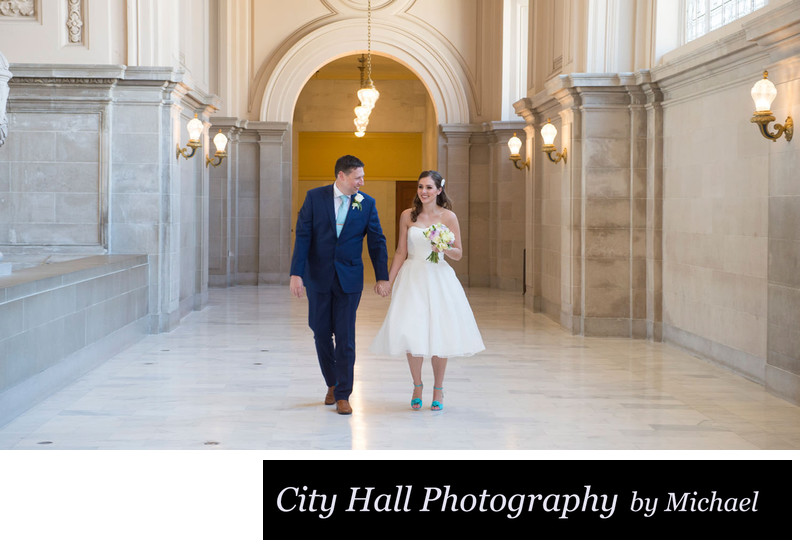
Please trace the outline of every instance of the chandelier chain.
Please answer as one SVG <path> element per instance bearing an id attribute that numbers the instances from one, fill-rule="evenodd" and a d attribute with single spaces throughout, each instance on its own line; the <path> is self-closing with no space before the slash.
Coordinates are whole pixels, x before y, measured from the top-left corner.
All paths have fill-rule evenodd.
<path id="1" fill-rule="evenodd" d="M 371 26 L 372 22 L 371 13 L 371 0 L 368 0 L 368 41 L 367 64 L 367 81 L 371 83 Z"/>

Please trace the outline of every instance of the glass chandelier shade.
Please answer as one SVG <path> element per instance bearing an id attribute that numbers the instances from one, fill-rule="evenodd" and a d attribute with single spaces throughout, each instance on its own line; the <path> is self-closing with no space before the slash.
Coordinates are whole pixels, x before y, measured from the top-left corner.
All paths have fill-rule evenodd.
<path id="1" fill-rule="evenodd" d="M 354 121 L 356 128 L 355 136 L 360 137 L 364 136 L 371 112 L 375 106 L 380 94 L 375 87 L 371 78 L 371 0 L 367 1 L 367 29 L 368 45 L 366 57 L 362 56 L 361 60 L 361 87 L 357 93 L 358 98 L 361 104 L 355 108 L 356 119 Z M 366 67 L 362 64 L 366 61 Z M 366 79 L 364 74 L 366 69 Z"/>
<path id="2" fill-rule="evenodd" d="M 362 105 L 371 111 L 374 107 L 380 95 L 378 91 L 370 80 L 366 86 L 359 89 L 357 96 Z"/>

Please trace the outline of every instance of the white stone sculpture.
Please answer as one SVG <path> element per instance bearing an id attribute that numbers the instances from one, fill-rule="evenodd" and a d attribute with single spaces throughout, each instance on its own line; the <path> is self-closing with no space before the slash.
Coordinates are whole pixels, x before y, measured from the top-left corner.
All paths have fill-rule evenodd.
<path id="1" fill-rule="evenodd" d="M 9 70 L 9 63 L 0 51 L 0 146 L 4 145 L 8 132 L 8 122 L 6 114 L 6 108 L 9 91 L 8 80 L 11 80 L 12 74 Z"/>

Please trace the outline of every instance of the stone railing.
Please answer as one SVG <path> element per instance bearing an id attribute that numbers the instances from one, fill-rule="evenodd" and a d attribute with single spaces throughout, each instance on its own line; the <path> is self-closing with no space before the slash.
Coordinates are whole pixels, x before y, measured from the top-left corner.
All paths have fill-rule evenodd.
<path id="1" fill-rule="evenodd" d="M 146 335 L 149 285 L 147 257 L 143 255 L 107 255 L 43 265 L 18 271 L 0 278 L 0 426 Z"/>

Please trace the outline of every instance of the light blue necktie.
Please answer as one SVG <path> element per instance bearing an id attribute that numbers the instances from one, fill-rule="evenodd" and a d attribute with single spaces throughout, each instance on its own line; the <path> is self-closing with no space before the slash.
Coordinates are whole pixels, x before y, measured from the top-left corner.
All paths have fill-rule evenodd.
<path id="1" fill-rule="evenodd" d="M 349 195 L 340 195 L 341 203 L 338 210 L 337 217 L 337 237 L 339 236 L 343 227 L 344 222 L 347 215 L 347 206 L 349 202 Z"/>

